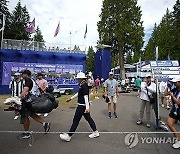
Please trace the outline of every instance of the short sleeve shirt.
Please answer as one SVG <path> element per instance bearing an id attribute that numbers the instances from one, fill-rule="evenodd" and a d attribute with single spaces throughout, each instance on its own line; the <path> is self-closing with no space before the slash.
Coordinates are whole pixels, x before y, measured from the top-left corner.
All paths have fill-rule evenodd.
<path id="1" fill-rule="evenodd" d="M 81 85 L 80 85 L 78 93 L 78 103 L 83 104 L 85 104 L 84 96 L 87 95 L 88 95 L 89 98 L 89 88 L 87 83 L 85 82 Z"/>
<path id="2" fill-rule="evenodd" d="M 110 80 L 112 79 L 107 79 L 105 82 L 104 87 L 107 88 L 108 96 L 114 96 L 116 93 L 116 88 L 118 85 L 117 81 L 114 79 Z"/>
<path id="3" fill-rule="evenodd" d="M 29 93 L 32 89 L 33 85 L 33 81 L 29 78 L 25 78 L 24 81 L 25 79 L 25 83 L 24 87 L 28 87 L 29 89 Z"/>

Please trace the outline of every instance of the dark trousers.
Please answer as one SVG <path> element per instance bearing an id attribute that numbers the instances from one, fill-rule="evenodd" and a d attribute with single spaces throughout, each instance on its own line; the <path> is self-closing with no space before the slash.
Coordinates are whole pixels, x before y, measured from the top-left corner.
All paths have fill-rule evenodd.
<path id="1" fill-rule="evenodd" d="M 93 131 L 96 131 L 97 130 L 96 127 L 94 120 L 91 118 L 90 113 L 84 113 L 86 108 L 87 107 L 83 106 L 79 105 L 76 110 L 73 120 L 73 124 L 72 125 L 69 132 L 75 132 L 82 117 L 83 115 L 84 117 L 88 122 Z M 69 133 L 70 136 L 74 135 L 72 134 L 74 133 Z"/>

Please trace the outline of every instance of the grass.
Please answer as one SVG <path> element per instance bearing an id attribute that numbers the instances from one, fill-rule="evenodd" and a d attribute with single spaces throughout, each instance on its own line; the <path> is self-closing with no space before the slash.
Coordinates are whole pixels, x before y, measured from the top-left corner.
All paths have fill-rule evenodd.
<path id="1" fill-rule="evenodd" d="M 75 106 L 77 103 L 77 99 L 75 99 L 67 103 L 66 100 L 70 98 L 70 97 L 74 95 L 75 94 L 70 95 L 63 95 L 60 97 L 56 99 L 59 101 L 59 107 L 68 107 Z M 6 99 L 12 96 L 10 95 L 0 95 L 0 107 L 3 107 L 4 105 L 4 103 L 3 103 L 5 99 Z M 99 91 L 99 92 L 98 96 L 101 97 L 103 93 L 103 89 L 101 88 Z M 93 94 L 92 93 L 90 96 L 90 101 L 92 101 L 93 100 L 95 95 Z M 94 88 L 93 90 L 93 93 L 95 92 Z"/>

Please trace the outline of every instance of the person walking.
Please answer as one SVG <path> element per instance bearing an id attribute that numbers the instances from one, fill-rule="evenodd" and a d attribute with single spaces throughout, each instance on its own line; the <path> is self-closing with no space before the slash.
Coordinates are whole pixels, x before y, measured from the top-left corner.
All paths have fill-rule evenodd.
<path id="1" fill-rule="evenodd" d="M 71 101 L 73 99 L 78 97 L 78 106 L 75 113 L 73 120 L 73 122 L 69 131 L 69 133 L 60 134 L 60 138 L 65 141 L 69 142 L 70 141 L 73 134 L 76 130 L 83 115 L 85 119 L 86 119 L 93 131 L 93 133 L 89 135 L 89 138 L 94 138 L 99 137 L 99 132 L 97 130 L 96 125 L 90 114 L 89 94 L 89 90 L 88 85 L 86 81 L 86 77 L 84 73 L 83 72 L 79 72 L 81 73 L 78 73 L 76 78 L 78 79 L 79 85 L 79 89 L 78 93 L 77 93 L 69 99 L 65 101 L 67 102 Z"/>
<path id="2" fill-rule="evenodd" d="M 147 74 L 146 77 L 146 82 L 142 82 L 141 87 L 141 91 L 140 98 L 142 101 L 140 107 L 140 111 L 139 120 L 137 121 L 137 125 L 143 124 L 142 123 L 142 122 L 144 114 L 144 110 L 146 107 L 146 116 L 147 122 L 146 126 L 149 128 L 150 128 L 150 124 L 151 110 L 151 105 L 149 97 L 151 95 L 154 93 L 156 93 L 156 84 L 153 82 L 152 81 L 151 75 L 149 74 Z"/>
<path id="3" fill-rule="evenodd" d="M 141 84 L 141 80 L 139 76 L 138 75 L 135 81 L 135 85 L 138 90 L 138 94 L 137 97 L 140 97 Z"/>
<path id="4" fill-rule="evenodd" d="M 167 86 L 167 83 L 163 81 L 161 81 L 159 85 L 159 89 L 161 101 L 161 106 L 164 108 L 165 107 L 164 102 L 165 95 L 164 94 L 165 90 Z M 166 106 L 169 111 L 170 108 L 169 103 L 170 102 L 166 101 Z"/>
<path id="5" fill-rule="evenodd" d="M 109 113 L 108 117 L 110 118 L 112 117 L 111 112 L 111 104 L 113 104 L 114 113 L 114 117 L 116 118 L 118 117 L 116 111 L 117 96 L 119 96 L 118 83 L 114 78 L 113 80 L 113 72 L 109 72 L 109 78 L 105 81 L 104 85 L 105 89 L 104 92 L 104 96 L 109 98 L 108 107 L 108 111 Z"/>
<path id="6" fill-rule="evenodd" d="M 171 88 L 170 86 L 166 87 L 165 91 L 165 95 L 170 95 L 171 97 L 172 104 L 172 108 L 169 114 L 168 121 L 167 119 L 167 124 L 170 129 L 173 133 L 174 137 L 175 135 L 176 140 L 172 147 L 175 149 L 179 149 L 180 147 L 180 134 L 176 133 L 177 132 L 179 131 L 174 127 L 174 124 L 179 120 L 180 122 L 180 75 L 176 77 L 171 80 L 171 82 L 173 82 L 176 87 L 172 89 Z"/>
<path id="7" fill-rule="evenodd" d="M 24 128 L 24 130 L 25 132 L 17 136 L 19 137 L 16 138 L 21 139 L 26 139 L 30 138 L 29 128 L 30 124 L 30 122 L 29 117 L 33 118 L 36 121 L 42 124 L 46 133 L 47 132 L 50 130 L 50 123 L 45 122 L 43 119 L 34 112 L 30 110 L 27 108 L 26 107 L 25 102 L 26 104 L 25 97 L 26 95 L 30 94 L 33 87 L 33 82 L 31 78 L 31 72 L 28 70 L 24 70 L 22 74 L 22 76 L 24 80 L 25 83 L 24 86 L 23 90 L 20 96 L 22 103 L 22 109 L 20 111 L 21 119 L 20 123 L 23 124 Z"/>
<path id="8" fill-rule="evenodd" d="M 23 80 L 22 80 L 19 72 L 16 72 L 14 75 L 14 79 L 10 82 L 9 87 L 9 88 L 11 91 L 11 96 L 14 97 L 20 97 L 21 92 L 22 93 L 24 85 Z M 14 120 L 17 120 L 19 117 L 19 112 L 17 111 L 15 111 L 15 115 Z"/>
<path id="9" fill-rule="evenodd" d="M 99 99 L 98 94 L 101 84 L 99 78 L 99 76 L 97 76 L 97 79 L 95 81 L 95 91 L 96 89 L 95 94 L 95 99 Z"/>
<path id="10" fill-rule="evenodd" d="M 38 85 L 38 89 L 40 94 L 46 93 L 47 87 L 48 89 L 48 84 L 47 79 L 46 81 L 43 77 L 43 74 L 42 73 L 38 73 L 37 76 L 36 84 Z M 46 113 L 45 112 L 44 117 L 47 117 L 48 115 L 48 113 Z M 40 115 L 39 113 L 38 115 Z"/>

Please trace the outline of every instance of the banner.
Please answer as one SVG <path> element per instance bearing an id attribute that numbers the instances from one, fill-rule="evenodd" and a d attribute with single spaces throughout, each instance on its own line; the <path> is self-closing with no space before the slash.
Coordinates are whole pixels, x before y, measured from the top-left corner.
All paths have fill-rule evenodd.
<path id="1" fill-rule="evenodd" d="M 42 73 L 43 73 L 45 78 L 49 83 L 54 85 L 54 84 L 58 85 L 63 84 L 73 85 L 74 84 L 78 84 L 78 83 L 75 77 L 77 73 L 82 72 L 83 72 L 83 65 L 77 65 L 59 64 L 48 64 L 32 63 L 28 63 L 10 62 L 3 62 L 3 68 L 2 81 L 2 85 L 9 85 L 9 84 L 12 79 L 15 72 L 21 72 L 26 69 L 30 70 L 32 74 L 32 78 L 36 80 L 37 73 L 41 72 Z"/>

